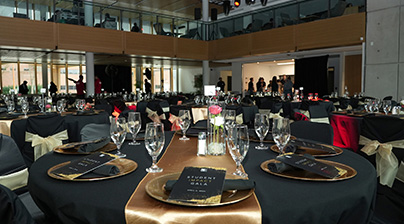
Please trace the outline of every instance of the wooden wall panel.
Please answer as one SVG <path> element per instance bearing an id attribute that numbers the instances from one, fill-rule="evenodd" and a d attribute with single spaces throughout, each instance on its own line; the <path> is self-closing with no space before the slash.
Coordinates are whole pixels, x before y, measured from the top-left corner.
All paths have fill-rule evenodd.
<path id="1" fill-rule="evenodd" d="M 82 26 L 73 25 L 67 24 L 57 24 L 58 49 L 75 50 L 104 53 L 109 53 L 122 54 L 124 49 L 123 48 L 123 31 L 105 29 Z"/>
<path id="2" fill-rule="evenodd" d="M 18 18 L 0 17 L 0 45 L 5 46 L 10 46 L 31 47 L 38 48 L 55 49 L 56 43 L 54 32 L 55 24 L 50 22 L 36 21 L 25 19 Z"/>
<path id="3" fill-rule="evenodd" d="M 365 13 L 358 13 L 329 19 L 321 20 L 316 21 L 308 23 L 304 23 L 296 26 L 296 49 L 299 50 L 314 49 L 321 48 L 342 46 L 353 45 L 362 43 L 361 37 L 365 38 L 366 33 L 365 28 L 366 24 L 366 20 Z"/>
<path id="4" fill-rule="evenodd" d="M 285 52 L 291 52 L 295 50 L 295 37 L 294 33 L 295 29 L 295 26 L 288 26 L 286 27 L 278 28 L 255 33 L 252 34 L 252 42 L 251 55 L 257 55 L 266 53 Z"/>
<path id="5" fill-rule="evenodd" d="M 208 55 L 209 47 L 208 49 L 209 42 L 205 41 L 188 39 L 181 38 L 177 38 L 175 46 L 176 46 L 176 57 L 179 58 L 188 58 L 200 60 L 209 60 L 209 53 Z"/>
<path id="6" fill-rule="evenodd" d="M 214 57 L 210 59 L 224 59 L 241 57 L 250 55 L 251 47 L 251 35 L 253 34 L 246 34 L 244 35 L 237 36 L 226 38 L 225 38 L 213 41 L 210 41 L 209 44 L 214 43 L 212 48 L 209 49 L 213 51 L 211 55 Z"/>
<path id="7" fill-rule="evenodd" d="M 347 85 L 350 95 L 352 95 L 356 92 L 357 93 L 361 92 L 361 84 L 362 78 L 361 80 L 362 74 L 362 55 L 351 55 L 345 57 L 344 81 L 346 87 Z"/>
<path id="8" fill-rule="evenodd" d="M 175 38 L 168 36 L 154 35 L 138 33 L 128 32 L 124 32 L 125 38 L 125 53 L 128 54 L 143 55 L 154 56 L 158 56 L 175 57 L 175 51 L 174 46 Z"/>

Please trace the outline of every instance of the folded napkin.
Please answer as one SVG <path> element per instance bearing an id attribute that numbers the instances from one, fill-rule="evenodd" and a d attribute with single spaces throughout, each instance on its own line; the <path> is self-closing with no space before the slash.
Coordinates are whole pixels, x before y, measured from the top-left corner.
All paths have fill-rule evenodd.
<path id="1" fill-rule="evenodd" d="M 88 141 L 79 143 L 77 143 L 81 145 L 79 149 L 77 150 L 80 152 L 92 152 L 97 150 L 103 147 L 109 143 L 110 142 L 110 138 L 105 136 L 105 137 L 100 138 L 90 141 Z"/>
<path id="2" fill-rule="evenodd" d="M 300 170 L 300 169 L 289 165 L 282 162 L 272 162 L 268 163 L 267 167 L 271 172 L 278 173 L 282 173 L 288 171 L 296 170 Z M 306 154 L 302 155 L 304 156 L 311 159 L 315 159 L 312 155 Z"/>
<path id="3" fill-rule="evenodd" d="M 104 165 L 92 171 L 81 176 L 80 178 L 88 179 L 91 178 L 104 177 L 113 176 L 119 174 L 120 170 L 117 166 L 113 165 Z"/>
<path id="4" fill-rule="evenodd" d="M 224 184 L 223 191 L 234 190 L 246 190 L 250 189 L 255 188 L 255 181 L 251 180 L 239 179 L 225 179 Z M 165 185 L 165 190 L 170 191 L 172 190 L 177 180 L 168 180 Z"/>

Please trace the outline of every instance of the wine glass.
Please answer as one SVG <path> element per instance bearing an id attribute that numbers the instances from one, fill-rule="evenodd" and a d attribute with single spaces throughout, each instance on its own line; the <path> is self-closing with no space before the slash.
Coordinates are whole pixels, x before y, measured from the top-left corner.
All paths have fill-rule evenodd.
<path id="1" fill-rule="evenodd" d="M 126 130 L 127 126 L 125 118 L 118 118 L 112 117 L 111 119 L 110 132 L 111 138 L 116 145 L 117 147 L 117 151 L 116 155 L 120 157 L 126 157 L 126 155 L 121 152 L 120 149 L 125 139 L 126 135 Z"/>
<path id="2" fill-rule="evenodd" d="M 234 110 L 225 110 L 224 113 L 225 124 L 225 128 L 228 133 L 232 131 L 232 129 L 230 129 L 234 126 L 236 118 L 236 111 Z"/>
<path id="3" fill-rule="evenodd" d="M 383 100 L 383 110 L 385 114 L 385 115 L 389 115 L 387 114 L 391 111 L 392 105 L 392 104 L 391 100 Z"/>
<path id="4" fill-rule="evenodd" d="M 188 140 L 190 139 L 186 137 L 186 132 L 190 125 L 191 121 L 190 111 L 188 110 L 180 110 L 179 113 L 179 125 L 183 133 L 183 136 L 179 139 L 182 140 Z"/>
<path id="5" fill-rule="evenodd" d="M 254 125 L 255 131 L 257 135 L 260 139 L 260 145 L 255 146 L 255 149 L 261 150 L 265 150 L 269 148 L 263 144 L 263 141 L 267 134 L 269 130 L 269 118 L 267 114 L 261 114 L 257 113 L 255 116 Z"/>
<path id="6" fill-rule="evenodd" d="M 58 100 L 57 103 L 57 109 L 60 114 L 62 114 L 62 113 L 64 109 L 64 104 L 63 100 Z"/>
<path id="7" fill-rule="evenodd" d="M 229 134 L 227 138 L 227 143 L 229 150 L 230 153 L 233 159 L 236 163 L 236 171 L 232 174 L 238 176 L 245 178 L 249 176 L 247 174 L 241 170 L 240 166 L 247 153 L 249 148 L 249 144 L 248 127 L 245 125 L 234 125 L 230 127 L 231 131 L 229 131 Z"/>
<path id="8" fill-rule="evenodd" d="M 273 120 L 272 135 L 275 142 L 280 152 L 280 154 L 284 154 L 284 149 L 290 139 L 290 122 L 288 118 L 275 118 Z"/>
<path id="9" fill-rule="evenodd" d="M 80 111 L 84 111 L 85 105 L 86 105 L 86 101 L 83 99 L 82 98 L 79 102 L 79 107 Z"/>
<path id="10" fill-rule="evenodd" d="M 141 128 L 141 114 L 138 112 L 129 112 L 128 115 L 128 127 L 130 132 L 131 132 L 133 140 L 129 145 L 140 145 L 140 143 L 138 142 L 136 142 L 136 137 Z"/>
<path id="11" fill-rule="evenodd" d="M 13 112 L 15 108 L 15 104 L 13 100 L 8 100 L 6 104 L 7 104 L 7 109 L 9 113 L 12 113 Z"/>
<path id="12" fill-rule="evenodd" d="M 76 99 L 75 102 L 75 106 L 77 110 L 77 112 L 80 108 L 80 100 L 82 99 Z"/>
<path id="13" fill-rule="evenodd" d="M 147 150 L 149 154 L 152 158 L 152 166 L 148 168 L 146 168 L 146 171 L 150 173 L 156 173 L 161 172 L 164 170 L 156 165 L 157 158 L 161 152 L 164 146 L 165 141 L 164 128 L 164 124 L 160 123 L 151 122 L 146 124 L 145 137 L 145 145 Z"/>
<path id="14" fill-rule="evenodd" d="M 29 110 L 29 104 L 27 100 L 25 99 L 21 101 L 21 109 L 24 114 L 24 118 L 27 118 L 27 113 Z"/>

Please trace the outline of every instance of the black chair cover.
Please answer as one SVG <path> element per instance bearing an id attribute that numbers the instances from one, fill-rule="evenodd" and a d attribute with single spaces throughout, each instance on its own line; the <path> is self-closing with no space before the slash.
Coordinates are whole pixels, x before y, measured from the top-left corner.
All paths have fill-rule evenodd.
<path id="1" fill-rule="evenodd" d="M 35 222 L 26 208 L 19 198 L 18 198 L 16 194 L 6 187 L 2 185 L 0 185 L 0 219 L 1 223 L 8 224 L 34 224 Z"/>
<path id="2" fill-rule="evenodd" d="M 333 129 L 331 125 L 323 123 L 318 123 L 307 121 L 297 121 L 290 124 L 291 131 L 291 135 L 296 136 L 294 137 L 300 138 L 307 139 L 324 143 L 332 145 L 333 143 Z"/>

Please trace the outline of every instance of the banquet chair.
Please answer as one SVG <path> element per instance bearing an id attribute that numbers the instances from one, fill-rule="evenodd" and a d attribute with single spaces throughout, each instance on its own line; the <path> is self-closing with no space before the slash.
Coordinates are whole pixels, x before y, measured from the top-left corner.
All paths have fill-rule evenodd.
<path id="1" fill-rule="evenodd" d="M 226 105 L 226 110 L 232 110 L 236 111 L 236 123 L 238 124 L 242 124 L 244 123 L 243 112 L 243 107 L 239 105 L 228 105 L 227 107 Z"/>
<path id="2" fill-rule="evenodd" d="M 329 115 L 325 108 L 321 105 L 310 105 L 309 108 L 310 120 L 311 122 L 322 123 L 330 124 L 329 119 Z"/>
<path id="3" fill-rule="evenodd" d="M 331 125 L 329 124 L 310 122 L 312 121 L 305 121 L 301 120 L 303 121 L 296 121 L 290 124 L 291 134 L 293 136 L 300 138 L 316 141 L 327 144 L 332 145 L 333 145 L 333 129 Z"/>
<path id="4" fill-rule="evenodd" d="M 6 187 L 0 184 L 0 219 L 2 223 L 30 224 L 34 224 L 36 223 L 29 212 L 25 206 L 16 194 Z"/>
<path id="5" fill-rule="evenodd" d="M 18 147 L 12 138 L 6 135 L 0 134 L 0 183 L 10 189 L 18 193 L 22 193 L 27 191 L 28 173 L 28 169 Z"/>
<path id="6" fill-rule="evenodd" d="M 68 133 L 66 127 L 64 118 L 57 114 L 51 114 L 47 115 L 41 115 L 29 117 L 27 120 L 25 133 L 25 141 L 23 145 L 22 149 L 20 149 L 27 166 L 30 167 L 35 160 L 44 154 L 52 150 L 55 146 L 60 145 L 67 142 L 68 138 Z"/>
<path id="7" fill-rule="evenodd" d="M 394 180 L 396 174 L 401 160 L 402 162 L 404 158 L 404 145 L 403 147 L 404 139 L 404 121 L 398 117 L 388 116 L 367 116 L 363 118 L 361 126 L 359 143 L 362 147 L 359 153 L 367 159 L 377 168 L 380 184 L 390 186 L 390 187 L 399 180 Z"/>

